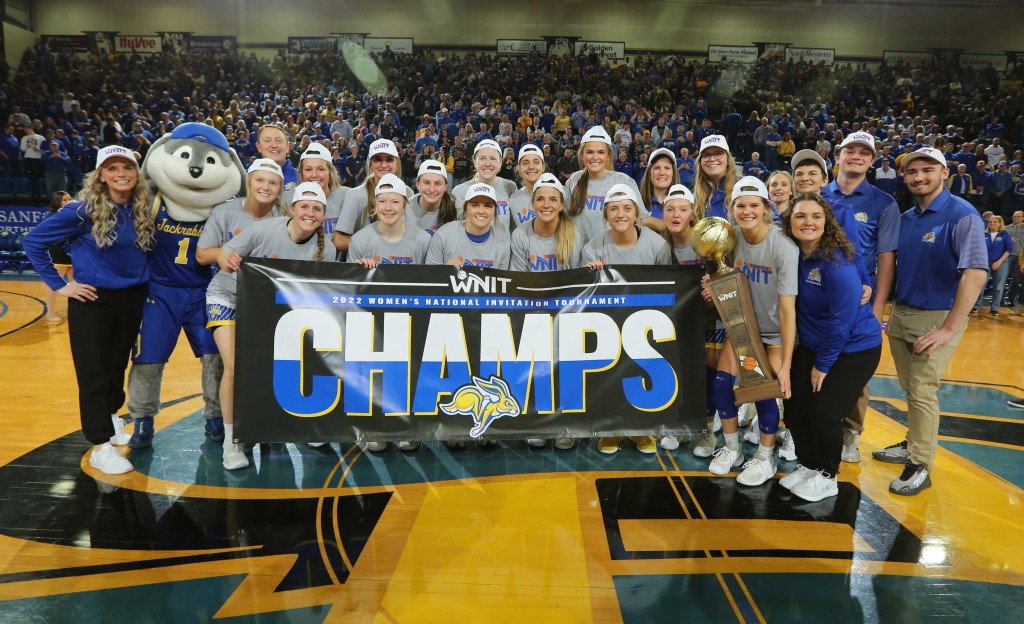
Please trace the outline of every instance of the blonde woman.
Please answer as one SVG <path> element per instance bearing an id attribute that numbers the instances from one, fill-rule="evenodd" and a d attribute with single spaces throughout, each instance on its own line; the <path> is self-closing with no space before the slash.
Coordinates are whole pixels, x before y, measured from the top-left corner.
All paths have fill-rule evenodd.
<path id="1" fill-rule="evenodd" d="M 701 140 L 697 157 L 698 165 L 694 181 L 695 203 L 697 220 L 711 216 L 728 218 L 727 200 L 731 196 L 736 178 L 735 165 L 724 135 L 710 135 Z"/>
<path id="2" fill-rule="evenodd" d="M 456 186 L 452 191 L 460 218 L 462 218 L 467 192 L 478 184 L 486 184 L 494 189 L 496 201 L 496 213 L 494 219 L 495 225 L 504 230 L 509 235 L 516 225 L 510 217 L 509 198 L 517 189 L 514 181 L 500 177 L 502 162 L 502 149 L 495 140 L 485 139 L 475 145 L 472 161 L 475 174 L 470 180 Z"/>
<path id="3" fill-rule="evenodd" d="M 353 235 L 375 219 L 374 210 L 375 200 L 374 196 L 376 185 L 384 175 L 393 174 L 401 178 L 402 174 L 400 155 L 394 143 L 387 139 L 380 139 L 373 142 L 368 150 L 367 161 L 367 175 L 362 184 L 346 194 L 333 236 L 334 244 L 339 251 L 346 252 Z"/>
<path id="4" fill-rule="evenodd" d="M 153 246 L 155 228 L 148 195 L 141 183 L 138 163 L 132 151 L 120 146 L 107 146 L 98 151 L 95 171 L 89 175 L 79 198 L 39 225 L 24 238 L 24 248 L 37 272 L 51 289 L 68 298 L 68 321 L 71 350 L 79 389 L 79 408 L 83 434 L 94 446 L 89 456 L 89 465 L 105 474 L 122 474 L 133 470 L 133 465 L 110 444 L 126 444 L 130 436 L 124 433 L 124 423 L 116 414 L 125 401 L 124 382 L 126 367 L 140 326 L 149 277 L 147 252 Z M 54 267 L 48 252 L 49 246 L 67 240 L 76 280 L 66 284 Z"/>

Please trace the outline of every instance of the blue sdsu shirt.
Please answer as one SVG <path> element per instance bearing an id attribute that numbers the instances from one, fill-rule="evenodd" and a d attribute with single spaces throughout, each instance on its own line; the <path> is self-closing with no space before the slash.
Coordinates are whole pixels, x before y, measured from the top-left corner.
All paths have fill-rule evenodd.
<path id="1" fill-rule="evenodd" d="M 831 182 L 821 190 L 821 194 L 831 205 L 840 223 L 862 257 L 873 287 L 877 266 L 877 254 L 896 251 L 899 239 L 900 215 L 898 206 L 893 197 L 864 180 L 850 195 L 844 195 L 835 181 Z"/>
<path id="2" fill-rule="evenodd" d="M 156 243 L 149 255 L 151 278 L 153 282 L 167 286 L 186 288 L 191 287 L 207 287 L 213 275 L 212 267 L 199 264 L 196 258 L 197 243 L 207 221 L 193 222 L 179 222 L 170 217 L 162 197 L 158 195 L 154 202 L 156 238 Z"/>
<path id="3" fill-rule="evenodd" d="M 916 205 L 902 215 L 898 248 L 896 303 L 926 310 L 947 310 L 951 309 L 962 271 L 966 269 L 988 270 L 987 251 L 983 233 L 984 226 L 975 208 L 967 202 L 950 194 L 948 190 L 944 190 L 923 212 Z"/>
<path id="4" fill-rule="evenodd" d="M 846 260 L 838 251 L 833 260 L 825 260 L 817 253 L 799 261 L 799 290 L 796 302 L 796 321 L 801 344 L 816 353 L 815 368 L 824 373 L 828 372 L 840 354 L 863 351 L 881 345 L 881 327 L 873 315 L 871 304 L 859 305 L 862 294 L 861 281 L 855 262 Z"/>

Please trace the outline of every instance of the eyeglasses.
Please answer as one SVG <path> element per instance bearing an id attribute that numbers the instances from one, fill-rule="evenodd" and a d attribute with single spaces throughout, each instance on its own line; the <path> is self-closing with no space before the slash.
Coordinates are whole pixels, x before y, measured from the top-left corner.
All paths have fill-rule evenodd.
<path id="1" fill-rule="evenodd" d="M 701 160 L 713 160 L 720 161 L 724 160 L 726 155 L 724 151 L 723 152 L 705 153 L 700 155 Z"/>

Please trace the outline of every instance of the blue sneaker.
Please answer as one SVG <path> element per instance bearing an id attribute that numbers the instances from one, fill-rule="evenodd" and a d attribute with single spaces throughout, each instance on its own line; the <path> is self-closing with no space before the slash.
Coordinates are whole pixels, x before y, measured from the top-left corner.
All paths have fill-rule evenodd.
<path id="1" fill-rule="evenodd" d="M 222 417 L 214 417 L 205 420 L 205 433 L 210 436 L 211 440 L 216 441 L 223 441 L 225 437 L 225 431 Z"/>
<path id="2" fill-rule="evenodd" d="M 134 420 L 134 431 L 128 443 L 128 447 L 136 449 L 151 447 L 154 433 L 153 416 L 148 417 L 141 417 Z"/>

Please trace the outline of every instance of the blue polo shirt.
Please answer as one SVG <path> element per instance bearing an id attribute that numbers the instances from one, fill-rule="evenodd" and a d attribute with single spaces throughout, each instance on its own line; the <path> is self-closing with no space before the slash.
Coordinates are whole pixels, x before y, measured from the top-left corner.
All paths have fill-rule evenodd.
<path id="1" fill-rule="evenodd" d="M 676 159 L 676 163 L 681 183 L 692 188 L 695 172 L 696 164 L 695 159 L 689 157 L 685 158 L 680 157 Z M 681 169 L 683 163 L 689 164 L 689 169 Z"/>
<path id="2" fill-rule="evenodd" d="M 892 196 L 871 184 L 865 178 L 853 191 L 850 195 L 844 195 L 835 180 L 822 189 L 821 194 L 829 203 L 848 236 L 862 257 L 873 287 L 877 266 L 877 254 L 896 251 L 899 239 L 900 215 L 898 205 Z"/>
<path id="3" fill-rule="evenodd" d="M 755 162 L 751 160 L 746 162 L 743 167 L 743 172 L 745 176 L 753 176 L 762 179 L 768 173 L 768 169 L 762 161 Z"/>
<path id="4" fill-rule="evenodd" d="M 989 265 L 995 262 L 1005 253 L 1012 255 L 1013 249 L 1013 242 L 1010 233 L 1006 231 L 999 232 L 993 237 L 990 232 L 985 231 L 984 238 L 987 249 L 987 256 Z"/>
<path id="5" fill-rule="evenodd" d="M 838 251 L 833 259 L 827 260 L 817 253 L 800 259 L 798 275 L 798 294 L 796 302 L 796 322 L 801 344 L 816 354 L 815 368 L 827 374 L 840 354 L 859 352 L 879 346 L 882 340 L 880 326 L 873 314 L 871 304 L 859 305 L 862 294 L 861 282 L 855 262 L 846 259 Z"/>
<path id="6" fill-rule="evenodd" d="M 964 200 L 953 196 L 944 189 L 923 213 L 916 205 L 902 215 L 897 253 L 899 259 L 897 266 L 896 303 L 926 310 L 947 310 L 951 309 L 962 271 L 966 269 L 988 270 L 987 249 L 984 239 L 984 226 L 975 208 Z"/>

